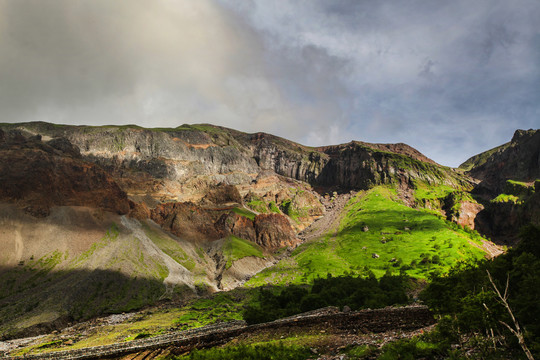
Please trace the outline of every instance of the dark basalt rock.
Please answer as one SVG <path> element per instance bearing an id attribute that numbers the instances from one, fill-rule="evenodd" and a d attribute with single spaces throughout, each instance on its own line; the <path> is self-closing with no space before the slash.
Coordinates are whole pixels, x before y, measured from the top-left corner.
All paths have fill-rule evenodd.
<path id="1" fill-rule="evenodd" d="M 493 152 L 482 162 L 478 165 L 473 167 L 468 173 L 473 177 L 482 181 L 475 190 L 478 193 L 487 193 L 496 195 L 503 192 L 507 179 L 529 182 L 540 178 L 540 130 L 517 130 L 514 135 L 510 143 L 506 144 L 495 151 L 491 150 L 488 152 Z"/>

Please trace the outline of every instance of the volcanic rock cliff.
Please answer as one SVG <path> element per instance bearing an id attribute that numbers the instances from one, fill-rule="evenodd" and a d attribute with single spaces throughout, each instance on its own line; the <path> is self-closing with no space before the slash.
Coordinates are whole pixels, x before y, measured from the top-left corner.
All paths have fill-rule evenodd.
<path id="1" fill-rule="evenodd" d="M 277 174 L 328 189 L 364 189 L 376 184 L 393 183 L 411 183 L 416 180 L 456 186 L 468 182 L 465 178 L 448 168 L 439 166 L 406 144 L 372 144 L 357 142 L 334 146 L 311 148 L 277 137 L 262 133 L 250 134 L 211 125 L 185 125 L 172 129 L 143 129 L 135 126 L 115 127 L 85 127 L 61 126 L 44 123 L 27 123 L 10 126 L 32 134 L 39 134 L 45 137 L 64 137 L 79 148 L 84 158 L 100 165 L 112 174 L 130 195 L 147 194 L 149 187 L 155 195 L 163 199 L 192 200 L 203 197 L 209 186 L 221 183 L 239 186 L 243 196 L 248 191 L 241 187 L 249 185 L 264 171 L 271 170 Z"/>
<path id="2" fill-rule="evenodd" d="M 1 125 L 6 129 L 15 130 L 27 137 L 42 136 L 46 141 L 66 142 L 79 151 L 83 160 L 97 165 L 107 172 L 130 198 L 132 215 L 142 220 L 160 203 L 205 202 L 212 190 L 217 186 L 233 186 L 253 211 L 281 213 L 290 216 L 292 226 L 299 232 L 324 213 L 324 207 L 318 197 L 328 193 L 367 189 L 378 184 L 394 184 L 405 201 L 413 206 L 412 194 L 418 185 L 443 186 L 459 189 L 472 187 L 472 182 L 460 173 L 437 164 L 406 144 L 372 144 L 354 141 L 346 144 L 316 148 L 304 146 L 282 138 L 263 133 L 250 134 L 212 125 L 184 125 L 170 129 L 146 129 L 135 126 L 67 126 L 36 122 L 32 123 Z"/>
<path id="3" fill-rule="evenodd" d="M 0 246 L 7 251 L 0 255 L 0 334 L 17 333 L 20 325 L 25 328 L 64 319 L 81 319 L 105 312 L 123 312 L 163 299 L 177 299 L 235 287 L 288 254 L 302 241 L 296 235 L 326 214 L 330 215 L 317 234 L 328 234 L 329 227 L 338 225 L 351 190 L 366 190 L 376 185 L 389 185 L 393 201 L 437 211 L 451 220 L 472 227 L 476 213 L 481 208 L 465 191 L 472 188 L 473 180 L 461 172 L 439 165 L 405 144 L 373 144 L 358 142 L 315 148 L 263 133 L 250 134 L 212 125 L 184 125 L 171 129 L 146 129 L 136 126 L 67 126 L 37 122 L 20 124 L 0 124 Z M 63 293 L 76 294 L 76 301 L 64 298 Z"/>
<path id="4" fill-rule="evenodd" d="M 540 225 L 540 172 L 540 130 L 517 130 L 510 142 L 472 157 L 459 167 L 464 170 L 478 182 L 473 191 L 486 207 L 478 215 L 476 222 L 477 228 L 482 232 L 500 240 L 512 242 L 516 237 L 521 227 L 530 223 Z"/>
<path id="5" fill-rule="evenodd" d="M 532 182 L 536 179 L 540 179 L 540 130 L 516 130 L 510 142 L 477 155 L 469 159 L 459 167 L 468 172 L 474 178 L 481 180 L 481 182 L 477 188 L 477 192 L 489 192 L 495 194 L 503 192 L 507 180 L 515 180 L 525 182 Z"/>
<path id="6" fill-rule="evenodd" d="M 72 146 L 66 139 L 55 139 L 42 143 L 40 135 L 30 138 L 26 138 L 16 131 L 5 134 L 1 129 L 0 132 L 0 200 L 15 202 L 34 216 L 49 216 L 51 206 L 71 205 L 76 206 L 88 206 L 102 209 L 120 214 L 126 214 L 129 210 L 129 204 L 127 196 L 109 175 L 98 166 L 82 159 L 77 148 Z"/>

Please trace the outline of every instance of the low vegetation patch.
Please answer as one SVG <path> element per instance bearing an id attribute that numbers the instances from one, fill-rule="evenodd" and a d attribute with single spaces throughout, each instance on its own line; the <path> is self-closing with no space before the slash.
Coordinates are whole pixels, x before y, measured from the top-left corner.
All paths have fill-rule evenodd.
<path id="1" fill-rule="evenodd" d="M 315 354 L 307 347 L 289 346 L 270 344 L 264 344 L 262 345 L 248 345 L 230 346 L 223 348 L 215 348 L 200 350 L 194 350 L 188 355 L 176 357 L 172 359 L 181 360 L 186 360 L 190 359 L 197 360 L 273 360 L 277 359 L 290 360 L 302 360 L 310 358 Z"/>
<path id="2" fill-rule="evenodd" d="M 493 203 L 506 203 L 519 204 L 523 203 L 524 199 L 519 197 L 515 195 L 507 194 L 499 194 L 499 195 L 490 201 Z"/>
<path id="3" fill-rule="evenodd" d="M 490 201 L 493 203 L 508 203 L 515 204 L 519 205 L 525 203 L 535 192 L 535 184 L 530 185 L 526 183 L 512 180 L 507 180 L 504 187 L 503 192 Z"/>
<path id="4" fill-rule="evenodd" d="M 190 271 L 194 269 L 196 265 L 194 260 L 188 255 L 178 242 L 170 237 L 160 233 L 159 232 L 143 222 L 142 225 L 146 235 L 165 253 L 171 257 L 174 260 L 183 266 Z"/>
<path id="5" fill-rule="evenodd" d="M 233 209 L 233 212 L 241 216 L 243 216 L 251 220 L 254 220 L 256 216 L 256 214 L 251 211 L 247 210 L 249 209 L 239 208 L 238 207 Z"/>
<path id="6" fill-rule="evenodd" d="M 245 257 L 252 256 L 261 258 L 265 258 L 259 245 L 243 239 L 237 237 L 231 234 L 226 240 L 223 246 L 223 255 L 226 261 L 226 267 L 227 269 L 231 267 L 234 261 L 236 261 Z"/>
<path id="7" fill-rule="evenodd" d="M 242 318 L 241 312 L 242 302 L 228 293 L 220 293 L 209 298 L 205 298 L 194 301 L 191 305 L 185 308 L 183 314 L 175 320 L 175 326 L 180 330 L 187 330 L 187 329 L 200 327 L 214 323 L 218 321 L 223 322 L 237 320 L 241 320 Z"/>

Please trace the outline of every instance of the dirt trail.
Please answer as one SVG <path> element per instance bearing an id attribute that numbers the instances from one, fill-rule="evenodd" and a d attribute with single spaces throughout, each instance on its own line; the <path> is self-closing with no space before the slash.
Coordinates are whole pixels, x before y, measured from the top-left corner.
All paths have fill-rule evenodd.
<path id="1" fill-rule="evenodd" d="M 337 195 L 332 200 L 328 199 L 322 200 L 326 210 L 324 215 L 311 224 L 311 225 L 297 235 L 304 242 L 305 241 L 319 237 L 325 234 L 330 230 L 335 229 L 334 237 L 337 233 L 338 227 L 342 212 L 348 201 L 357 193 L 352 191 L 349 193 Z"/>
<path id="2" fill-rule="evenodd" d="M 133 235 L 138 239 L 145 248 L 149 255 L 161 258 L 162 262 L 166 265 L 169 271 L 169 275 L 163 280 L 166 287 L 166 292 L 163 296 L 172 294 L 175 285 L 180 285 L 184 284 L 188 285 L 191 289 L 195 290 L 191 273 L 184 267 L 178 263 L 160 249 L 152 240 L 147 237 L 140 224 L 137 220 L 128 218 L 126 216 L 122 216 L 121 221 L 126 228 L 132 231 Z"/>

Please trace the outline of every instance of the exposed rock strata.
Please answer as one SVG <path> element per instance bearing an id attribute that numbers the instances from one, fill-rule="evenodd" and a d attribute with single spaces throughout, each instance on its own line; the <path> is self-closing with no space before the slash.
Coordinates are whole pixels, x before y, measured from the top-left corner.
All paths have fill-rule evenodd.
<path id="1" fill-rule="evenodd" d="M 151 211 L 151 219 L 163 227 L 163 228 L 181 238 L 196 242 L 208 242 L 221 239 L 231 234 L 253 242 L 269 250 L 275 250 L 282 247 L 295 246 L 298 242 L 291 224 L 283 214 L 259 214 L 253 220 L 232 212 L 230 208 L 207 209 L 188 202 L 189 203 L 171 203 L 161 204 Z"/>
<path id="2" fill-rule="evenodd" d="M 540 130 L 517 130 L 510 142 L 499 147 L 478 155 L 468 160 L 462 166 L 468 163 L 474 164 L 468 173 L 475 178 L 481 181 L 476 191 L 480 193 L 488 192 L 493 194 L 497 194 L 503 192 L 507 179 L 530 182 L 540 178 Z"/>
<path id="3" fill-rule="evenodd" d="M 148 175 L 155 181 L 163 196 L 167 195 L 166 187 L 190 193 L 199 193 L 199 198 L 204 196 L 207 189 L 216 184 L 244 185 L 251 184 L 261 172 L 270 170 L 280 175 L 319 186 L 349 189 L 364 189 L 376 184 L 395 183 L 409 183 L 414 179 L 438 184 L 457 185 L 467 181 L 461 175 L 438 165 L 414 149 L 404 144 L 371 144 L 359 142 L 316 148 L 309 148 L 284 139 L 263 133 L 247 134 L 233 130 L 209 125 L 184 126 L 174 129 L 156 130 L 133 127 L 81 127 L 59 126 L 43 123 L 30 123 L 17 126 L 23 131 L 50 136 L 64 136 L 81 149 L 84 157 L 103 166 L 123 185 L 128 193 L 140 191 L 136 185 Z M 184 198 L 179 200 L 198 200 Z"/>
<path id="4" fill-rule="evenodd" d="M 253 222 L 257 236 L 255 242 L 261 246 L 268 249 L 276 249 L 288 246 L 293 246 L 297 245 L 299 241 L 296 238 L 295 233 L 287 219 L 283 215 L 275 214 L 262 214 L 257 216 L 256 216 Z"/>
<path id="5" fill-rule="evenodd" d="M 35 216 L 47 216 L 50 212 L 50 207 L 66 205 L 75 206 L 89 206 L 123 214 L 129 212 L 129 205 L 126 193 L 120 189 L 111 176 L 94 164 L 80 159 L 77 152 L 66 139 L 58 139 L 52 140 L 52 145 L 42 142 L 40 137 L 31 138 L 27 139 L 18 133 L 1 135 L 3 140 L 0 146 L 0 200 L 16 203 L 25 208 L 27 212 Z"/>

